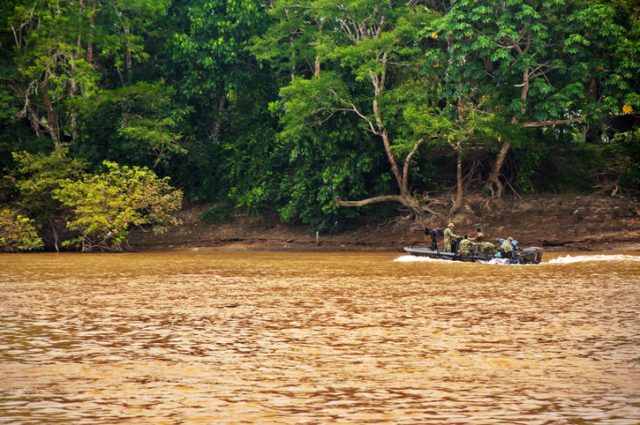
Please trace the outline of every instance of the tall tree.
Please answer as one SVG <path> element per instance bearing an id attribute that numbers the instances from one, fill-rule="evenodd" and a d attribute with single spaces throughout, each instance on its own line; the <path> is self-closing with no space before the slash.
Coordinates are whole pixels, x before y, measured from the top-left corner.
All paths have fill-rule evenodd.
<path id="1" fill-rule="evenodd" d="M 252 36 L 256 35 L 264 21 L 264 14 L 261 13 L 262 3 L 254 0 L 218 0 L 214 1 L 194 0 L 177 1 L 173 9 L 178 28 L 174 38 L 173 60 L 178 68 L 179 76 L 179 87 L 183 96 L 195 105 L 197 110 L 203 110 L 201 118 L 205 118 L 204 128 L 214 143 L 219 143 L 225 109 L 236 88 L 248 79 L 248 69 L 252 68 L 252 60 L 246 49 L 247 44 Z"/>
<path id="2" fill-rule="evenodd" d="M 134 81 L 134 63 L 141 64 L 148 59 L 149 53 L 145 48 L 145 40 L 157 31 L 162 18 L 168 11 L 170 0 L 108 0 L 100 3 L 98 11 L 98 18 L 101 23 L 99 45 L 102 55 L 109 57 L 113 62 L 114 67 L 118 74 L 121 85 L 130 84 Z M 90 12 L 91 23 L 95 18 L 95 9 Z M 141 68 L 141 74 L 147 71 Z M 95 3 L 90 7 L 95 8 Z"/>
<path id="3" fill-rule="evenodd" d="M 398 194 L 377 196 L 357 201 L 337 200 L 337 205 L 347 207 L 358 207 L 380 202 L 398 202 L 419 216 L 428 211 L 428 207 L 410 193 L 409 170 L 412 158 L 423 143 L 423 139 L 393 138 L 402 131 L 394 126 L 402 122 L 401 103 L 410 101 L 408 86 L 403 86 L 403 73 L 418 58 L 417 37 L 418 30 L 433 16 L 421 7 L 368 1 L 346 4 L 331 0 L 305 3 L 309 10 L 314 11 L 315 19 L 305 21 L 305 34 L 314 34 L 312 47 L 316 48 L 313 57 L 326 63 L 327 70 L 308 79 L 303 76 L 294 79 L 290 85 L 282 90 L 285 113 L 283 121 L 285 133 L 290 133 L 307 125 L 318 127 L 332 119 L 337 114 L 348 114 L 360 121 L 363 130 L 380 143 L 380 147 L 385 156 Z M 318 28 L 311 30 L 306 27 L 324 25 L 324 21 L 332 24 L 332 28 L 323 32 Z M 295 25 L 280 25 L 290 33 L 296 33 L 290 28 L 301 27 L 297 14 Z M 294 44 L 290 44 L 294 49 L 303 50 Z"/>
<path id="4" fill-rule="evenodd" d="M 84 49 L 84 36 L 88 22 L 84 0 L 61 1 L 53 0 L 25 0 L 16 3 L 9 21 L 14 38 L 13 58 L 17 68 L 16 75 L 11 76 L 7 82 L 14 95 L 22 101 L 22 109 L 19 116 L 28 118 L 36 137 L 45 134 L 49 136 L 55 148 L 60 149 L 65 141 L 75 137 L 77 129 L 77 114 L 70 99 L 89 96 L 95 91 L 97 79 L 96 71 L 86 60 Z"/>

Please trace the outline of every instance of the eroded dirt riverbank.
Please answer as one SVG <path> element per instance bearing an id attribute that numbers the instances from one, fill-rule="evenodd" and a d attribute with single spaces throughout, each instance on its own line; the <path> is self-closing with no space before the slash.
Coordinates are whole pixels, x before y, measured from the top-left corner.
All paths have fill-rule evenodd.
<path id="1" fill-rule="evenodd" d="M 450 221 L 456 222 L 456 232 L 473 234 L 476 226 L 481 226 L 489 238 L 513 236 L 526 246 L 542 246 L 549 250 L 603 250 L 640 251 L 640 202 L 629 198 L 594 195 L 540 195 L 497 202 L 478 196 L 469 196 L 461 213 L 453 217 L 447 215 L 448 204 L 445 199 L 438 200 L 433 207 L 441 215 L 425 219 L 418 223 L 409 220 L 365 221 L 357 229 L 336 234 L 319 234 L 319 244 L 314 233 L 309 227 L 278 223 L 266 225 L 263 219 L 238 215 L 233 223 L 220 225 L 208 225 L 200 217 L 208 207 L 203 206 L 187 208 L 182 213 L 183 224 L 162 235 L 154 235 L 150 233 L 135 233 L 130 240 L 135 250 L 196 248 L 225 249 L 296 250 L 396 250 L 403 246 L 424 243 L 421 229 L 424 224 L 433 227 L 445 226 Z"/>

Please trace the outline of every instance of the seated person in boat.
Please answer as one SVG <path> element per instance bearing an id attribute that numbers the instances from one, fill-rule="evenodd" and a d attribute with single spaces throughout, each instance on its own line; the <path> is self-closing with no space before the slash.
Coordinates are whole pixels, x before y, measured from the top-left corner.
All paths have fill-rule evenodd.
<path id="1" fill-rule="evenodd" d="M 462 240 L 460 241 L 458 250 L 458 254 L 462 256 L 471 256 L 472 254 L 472 247 L 473 245 L 472 241 L 467 237 L 469 236 L 465 234 Z"/>
<path id="2" fill-rule="evenodd" d="M 484 242 L 480 242 L 476 244 L 476 248 L 478 252 L 479 253 L 486 254 L 490 254 L 492 255 L 496 253 L 496 249 L 494 245 L 490 242 L 486 241 Z"/>
<path id="3" fill-rule="evenodd" d="M 453 223 L 449 223 L 447 227 L 444 231 L 444 251 L 447 252 L 453 252 L 452 249 L 452 242 L 453 242 L 460 237 L 454 234 L 453 230 L 455 227 Z"/>
<path id="4" fill-rule="evenodd" d="M 517 240 L 513 240 L 511 241 L 512 249 L 512 258 L 518 258 L 519 254 L 519 243 Z"/>
<path id="5" fill-rule="evenodd" d="M 429 237 L 431 242 L 431 249 L 437 252 L 437 248 L 438 242 L 443 240 L 444 238 L 444 229 L 440 228 L 433 228 L 425 227 L 424 231 L 425 233 L 425 237 Z"/>
<path id="6" fill-rule="evenodd" d="M 508 239 L 503 240 L 501 244 L 498 249 L 498 252 L 500 252 L 503 258 L 510 258 L 514 257 L 514 247 L 512 243 L 513 242 L 513 238 L 511 237 L 506 238 Z M 517 256 L 517 250 L 516 252 L 515 250 L 516 254 Z"/>

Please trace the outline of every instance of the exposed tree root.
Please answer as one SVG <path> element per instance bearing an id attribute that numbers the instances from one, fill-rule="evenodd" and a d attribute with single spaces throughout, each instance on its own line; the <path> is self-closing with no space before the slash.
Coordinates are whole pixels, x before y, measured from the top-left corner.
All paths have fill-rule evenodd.
<path id="1" fill-rule="evenodd" d="M 409 195 L 382 195 L 355 201 L 346 201 L 336 198 L 336 205 L 344 207 L 361 207 L 378 203 L 387 202 L 393 202 L 401 204 L 404 207 L 410 211 L 412 217 L 418 219 L 423 217 L 428 214 L 436 216 L 439 215 L 426 204 L 421 203 L 416 197 Z"/>

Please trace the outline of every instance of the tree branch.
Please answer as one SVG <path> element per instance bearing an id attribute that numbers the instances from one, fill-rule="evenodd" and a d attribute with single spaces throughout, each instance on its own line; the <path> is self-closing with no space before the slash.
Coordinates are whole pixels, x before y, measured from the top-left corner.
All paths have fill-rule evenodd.
<path id="1" fill-rule="evenodd" d="M 521 127 L 529 128 L 542 127 L 556 125 L 575 123 L 584 121 L 584 116 L 580 116 L 574 118 L 557 120 L 543 121 L 531 122 L 523 123 Z"/>
<path id="2" fill-rule="evenodd" d="M 399 195 L 382 195 L 361 200 L 357 201 L 344 201 L 337 198 L 335 199 L 336 205 L 346 207 L 360 207 L 372 204 L 384 202 L 396 202 L 403 203 L 403 198 Z"/>

